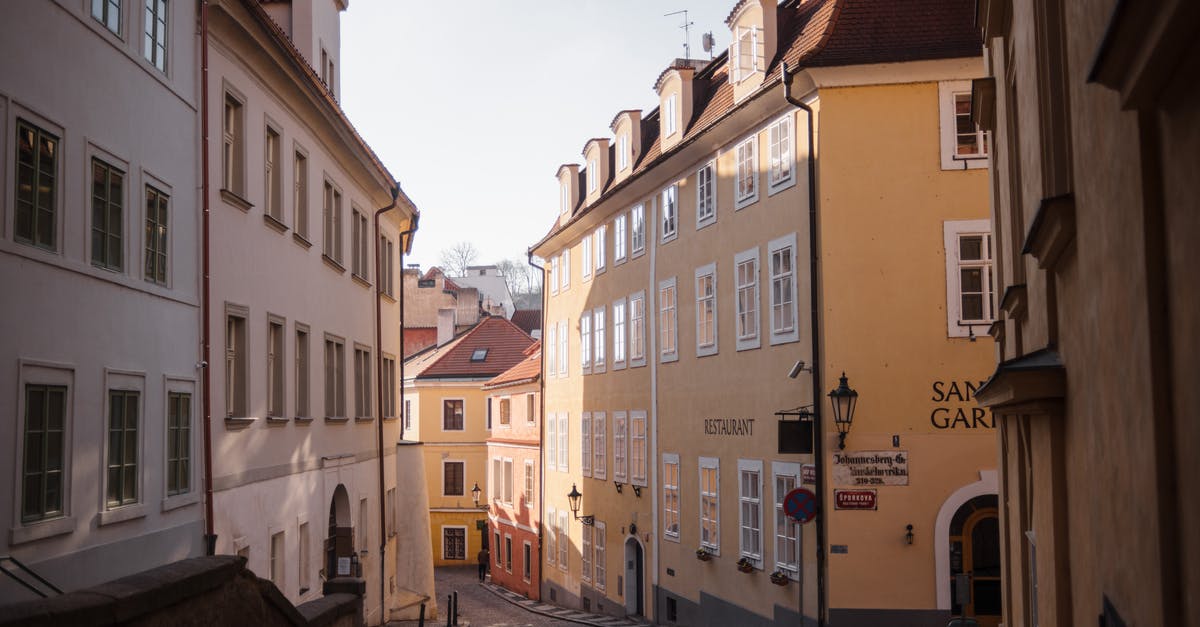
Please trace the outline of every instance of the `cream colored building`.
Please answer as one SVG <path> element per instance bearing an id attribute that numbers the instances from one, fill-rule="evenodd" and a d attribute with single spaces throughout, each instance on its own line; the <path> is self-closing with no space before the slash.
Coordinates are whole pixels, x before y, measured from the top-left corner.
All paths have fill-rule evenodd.
<path id="1" fill-rule="evenodd" d="M 1200 500 L 1194 479 L 1200 474 L 1197 369 L 1200 323 L 1196 286 L 1198 220 L 1196 172 L 1200 171 L 1200 92 L 1198 88 L 1200 17 L 1193 2 L 1125 3 L 1103 0 L 1062 1 L 992 0 L 978 3 L 977 23 L 986 41 L 987 78 L 974 82 L 978 117 L 995 139 L 996 157 L 992 163 L 992 202 L 999 318 L 993 328 L 999 364 L 978 397 L 999 427 L 1003 596 L 1007 625 L 1200 625 Z"/>
<path id="2" fill-rule="evenodd" d="M 970 81 L 984 73 L 970 5 L 946 0 L 923 0 L 910 6 L 867 0 L 784 2 L 743 0 L 734 5 L 727 21 L 730 49 L 713 61 L 675 60 L 654 83 L 660 106 L 648 112 L 621 111 L 611 123 L 613 137 L 586 141 L 582 167 L 568 163 L 559 169 L 560 216 L 552 231 L 530 250 L 547 261 L 545 332 L 544 546 L 542 600 L 606 613 L 639 615 L 666 625 L 879 624 L 945 625 L 952 613 L 955 575 L 974 576 L 985 594 L 1000 586 L 988 558 L 997 552 L 995 434 L 985 412 L 972 413 L 973 392 L 987 375 L 991 355 L 986 142 L 969 119 Z M 801 408 L 821 415 L 823 456 L 780 452 L 776 412 Z M 827 396 L 844 370 L 861 401 L 842 450 Z M 814 488 L 825 504 L 818 521 L 799 526 L 783 515 L 783 496 L 796 487 Z M 986 596 L 964 610 L 990 625 L 999 620 L 999 605 Z M 791 94 L 814 112 L 815 121 L 785 98 L 780 69 L 784 61 L 794 70 Z M 567 501 L 573 486 L 583 496 L 577 513 Z M 891 19 L 910 11 L 921 20 Z M 963 554 L 980 559 L 964 568 Z"/>

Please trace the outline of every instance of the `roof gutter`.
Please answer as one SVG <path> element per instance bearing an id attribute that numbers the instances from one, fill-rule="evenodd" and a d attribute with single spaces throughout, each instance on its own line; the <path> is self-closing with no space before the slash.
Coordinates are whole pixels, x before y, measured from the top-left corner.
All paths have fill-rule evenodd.
<path id="1" fill-rule="evenodd" d="M 383 290 L 380 249 L 380 220 L 382 215 L 396 208 L 400 185 L 393 183 L 391 191 L 392 198 L 390 204 L 375 211 L 373 218 L 374 252 L 376 263 L 376 283 L 374 308 L 375 322 L 376 371 L 377 389 L 376 409 L 378 472 L 380 550 L 379 555 L 380 578 L 379 585 L 380 593 L 381 621 L 386 624 L 386 597 L 385 593 L 387 536 L 386 531 L 386 503 L 383 418 L 384 414 L 383 348 L 382 339 L 382 302 Z"/>
<path id="2" fill-rule="evenodd" d="M 539 409 L 538 425 L 539 433 L 539 462 L 538 466 L 539 490 L 536 512 L 545 512 L 544 494 L 545 490 L 544 456 L 546 451 L 545 444 L 545 378 L 544 373 L 539 373 L 538 379 Z M 545 283 L 546 277 L 545 268 L 534 263 L 532 249 L 528 249 L 527 254 L 527 264 L 538 270 L 541 281 L 541 318 L 542 340 L 540 345 L 541 357 L 541 367 L 545 369 L 545 348 L 547 339 L 554 342 L 556 338 L 547 338 L 546 333 L 547 292 Z M 544 527 L 543 520 L 539 517 L 537 526 L 538 574 L 538 594 L 539 600 L 544 580 L 542 567 L 543 561 Z"/>

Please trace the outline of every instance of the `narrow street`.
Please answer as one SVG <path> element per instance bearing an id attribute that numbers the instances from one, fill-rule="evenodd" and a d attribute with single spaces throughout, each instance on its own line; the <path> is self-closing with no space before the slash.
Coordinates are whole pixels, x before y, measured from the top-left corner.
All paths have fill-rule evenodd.
<path id="1" fill-rule="evenodd" d="M 435 570 L 436 589 L 438 594 L 438 620 L 427 625 L 445 625 L 448 609 L 446 596 L 458 591 L 459 624 L 468 623 L 473 627 L 544 627 L 576 624 L 571 622 L 541 615 L 508 602 L 479 585 L 476 565 L 462 567 L 442 567 Z"/>

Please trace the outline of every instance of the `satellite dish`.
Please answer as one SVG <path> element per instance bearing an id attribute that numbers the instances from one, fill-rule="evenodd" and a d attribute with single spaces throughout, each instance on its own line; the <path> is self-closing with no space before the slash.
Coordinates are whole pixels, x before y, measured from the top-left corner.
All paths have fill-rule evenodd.
<path id="1" fill-rule="evenodd" d="M 714 44 L 714 40 L 712 32 L 702 34 L 702 46 L 704 51 L 709 52 L 713 51 Z"/>

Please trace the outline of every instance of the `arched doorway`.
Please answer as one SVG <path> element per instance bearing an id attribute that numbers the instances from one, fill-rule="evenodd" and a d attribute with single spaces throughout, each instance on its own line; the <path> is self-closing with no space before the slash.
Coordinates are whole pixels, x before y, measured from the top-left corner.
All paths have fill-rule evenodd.
<path id="1" fill-rule="evenodd" d="M 627 615 L 644 616 L 644 551 L 639 541 L 634 537 L 629 537 L 625 544 L 625 572 L 624 577 L 625 589 L 624 594 Z"/>
<path id="2" fill-rule="evenodd" d="M 995 627 L 1000 624 L 1002 614 L 998 501 L 996 495 L 982 495 L 974 498 L 962 505 L 956 512 L 950 524 L 949 539 L 951 606 L 952 616 L 974 617 L 981 627 Z"/>
<path id="3" fill-rule="evenodd" d="M 339 576 L 339 558 L 345 558 L 341 563 L 343 568 L 341 572 L 351 576 L 355 576 L 350 563 L 355 551 L 353 544 L 353 529 L 351 521 L 348 495 L 344 485 L 340 484 L 335 488 L 330 505 L 328 533 L 325 543 L 325 549 L 326 559 L 325 570 L 327 580 Z"/>

